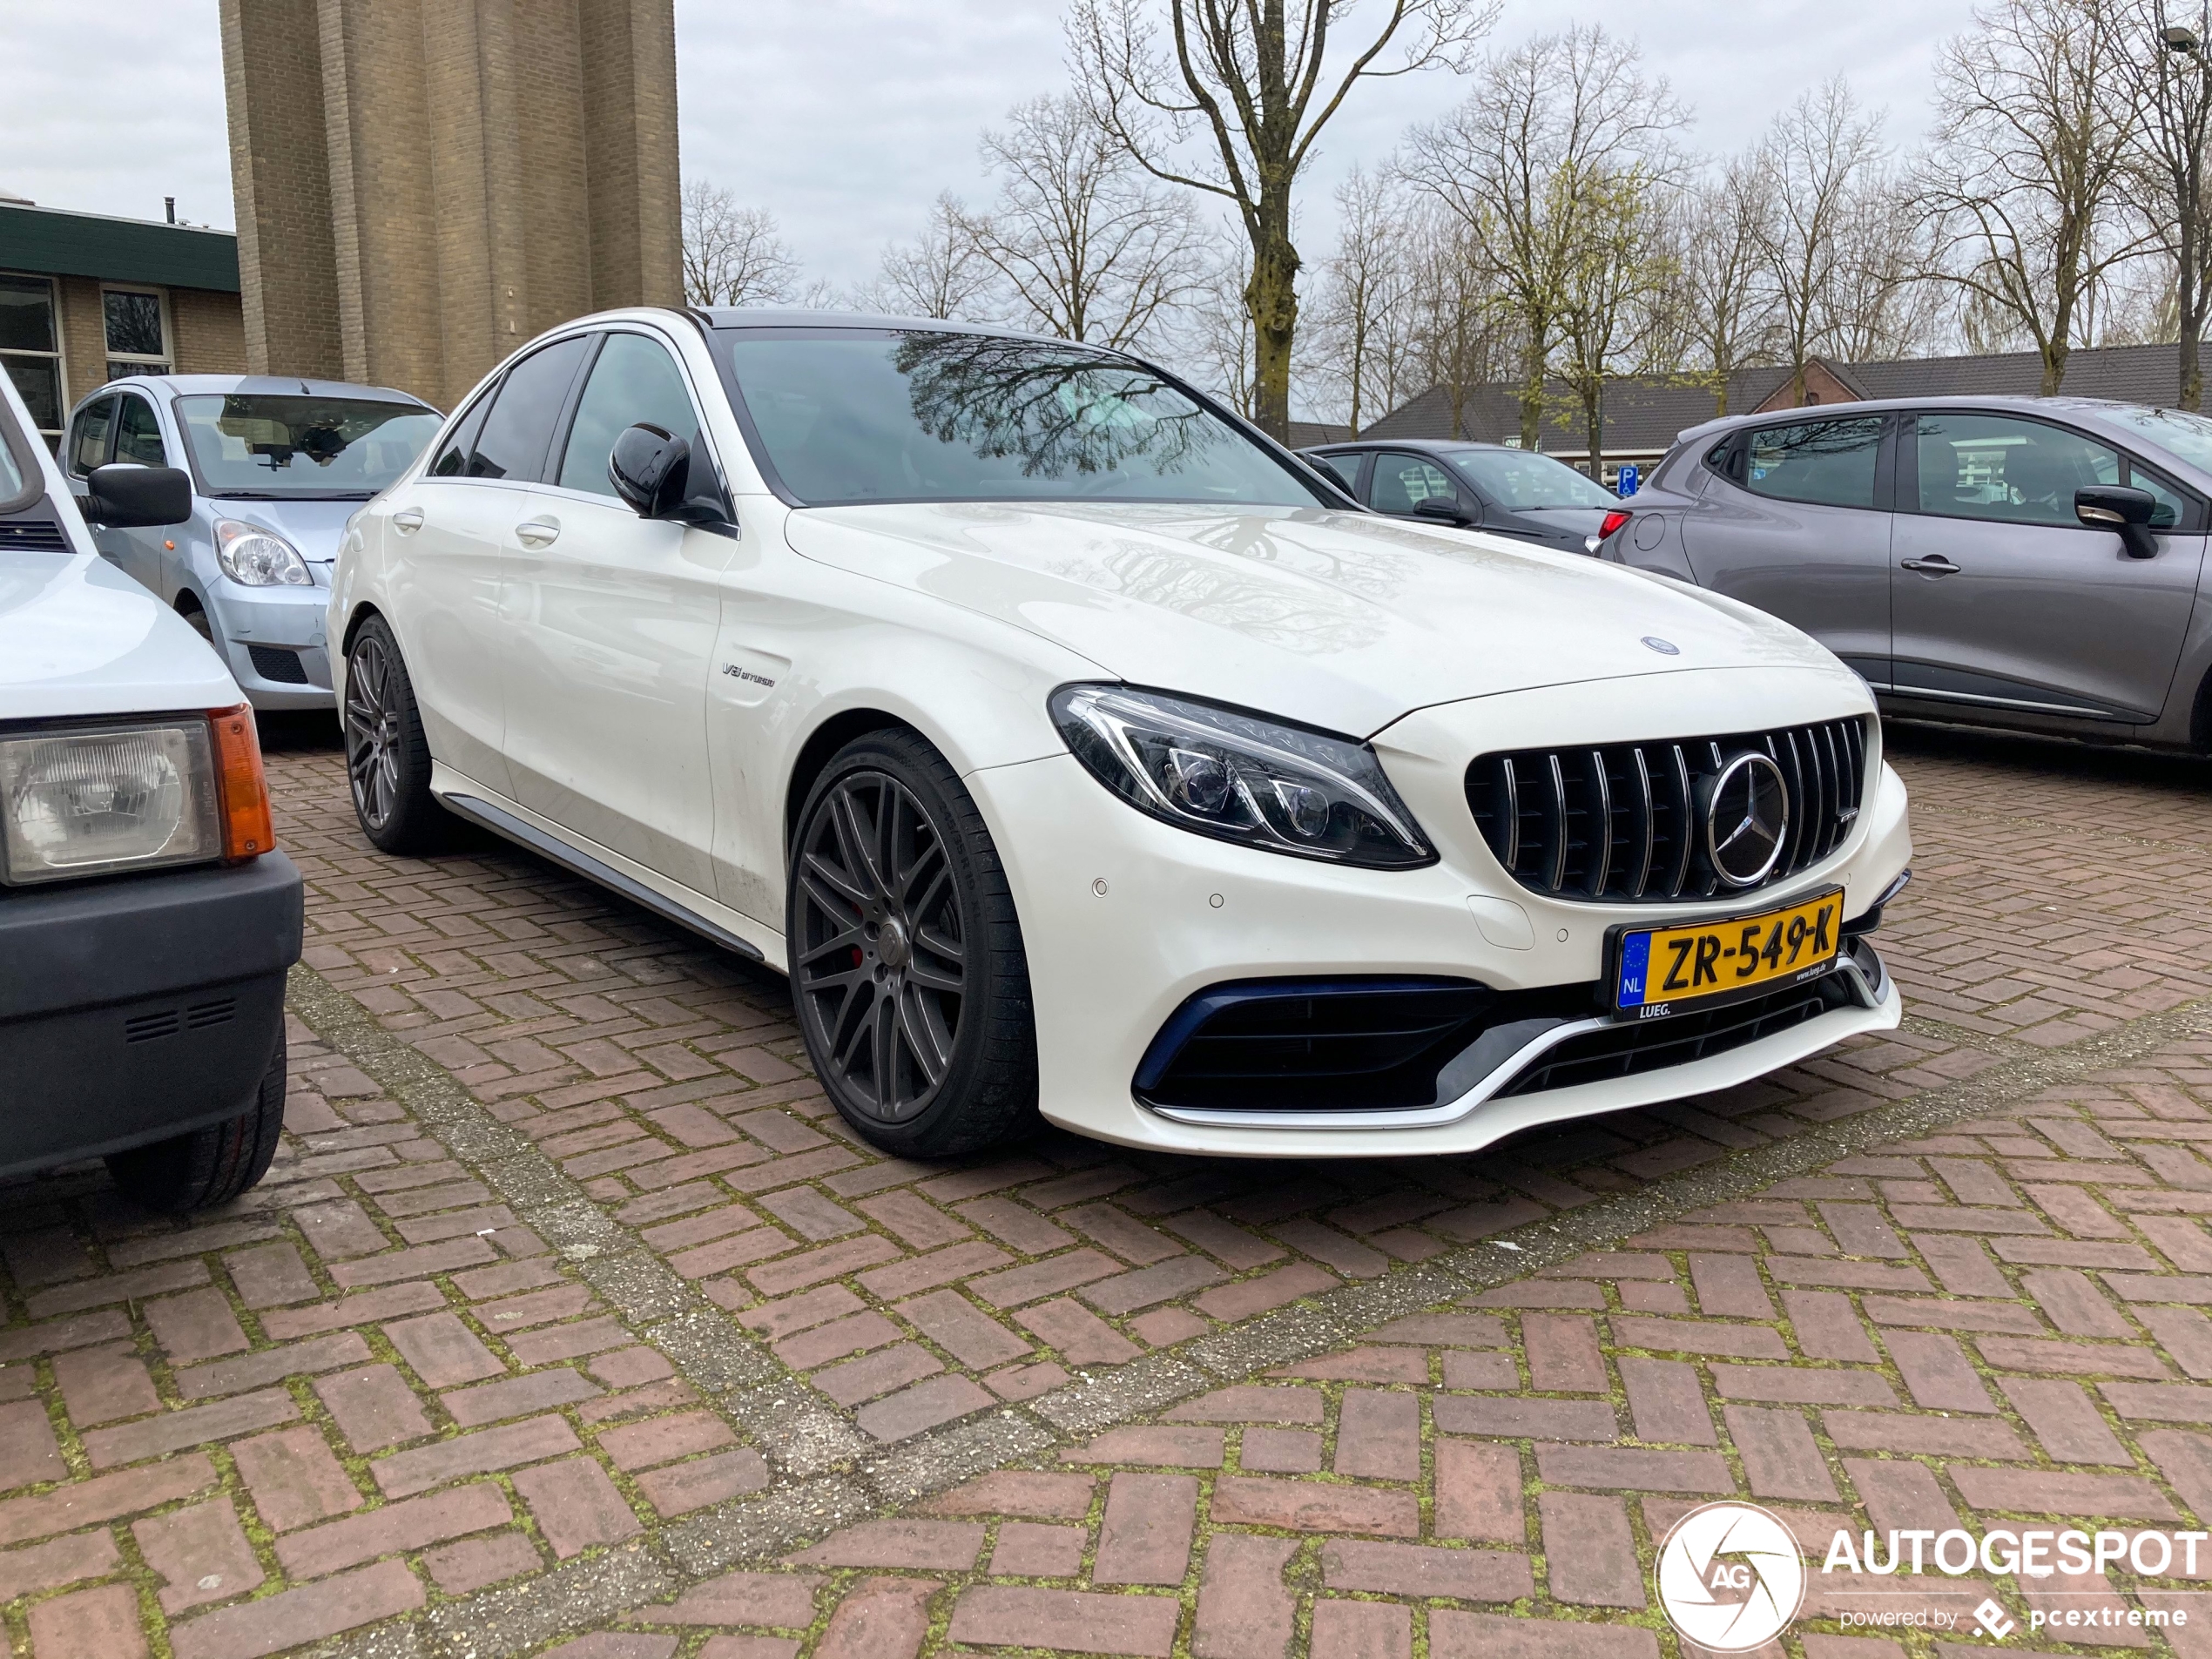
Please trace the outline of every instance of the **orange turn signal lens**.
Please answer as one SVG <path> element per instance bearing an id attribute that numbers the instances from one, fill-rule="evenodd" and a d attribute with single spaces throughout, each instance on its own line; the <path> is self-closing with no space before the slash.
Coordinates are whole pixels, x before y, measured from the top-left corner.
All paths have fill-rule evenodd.
<path id="1" fill-rule="evenodd" d="M 219 800 L 222 819 L 225 858 L 235 861 L 255 858 L 274 847 L 273 821 L 258 734 L 250 705 L 242 704 L 233 708 L 211 711 L 208 716 L 213 733 Z"/>

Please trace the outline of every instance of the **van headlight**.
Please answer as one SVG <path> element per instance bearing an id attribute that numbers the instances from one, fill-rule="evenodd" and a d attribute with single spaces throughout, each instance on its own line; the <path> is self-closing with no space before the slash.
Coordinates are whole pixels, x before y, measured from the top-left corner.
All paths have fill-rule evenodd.
<path id="1" fill-rule="evenodd" d="M 223 806 L 207 716 L 196 715 L 168 722 L 38 732 L 0 738 L 0 877 L 13 885 L 219 859 L 225 852 Z"/>
<path id="2" fill-rule="evenodd" d="M 294 547 L 277 533 L 250 523 L 225 519 L 215 524 L 216 554 L 219 566 L 230 578 L 246 586 L 314 585 L 309 567 Z"/>
<path id="3" fill-rule="evenodd" d="M 1276 853 L 1376 868 L 1409 868 L 1433 863 L 1438 856 L 1366 744 L 1229 707 L 1109 684 L 1062 686 L 1049 700 L 1052 717 L 1073 753 L 1103 785 L 1136 808 L 1178 827 Z"/>

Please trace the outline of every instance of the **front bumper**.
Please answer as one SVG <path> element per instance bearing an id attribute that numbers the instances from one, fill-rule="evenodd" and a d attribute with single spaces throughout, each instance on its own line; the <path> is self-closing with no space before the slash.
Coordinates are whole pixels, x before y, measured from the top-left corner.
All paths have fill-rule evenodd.
<path id="1" fill-rule="evenodd" d="M 328 587 L 249 588 L 224 578 L 211 583 L 206 597 L 211 620 L 226 664 L 256 710 L 329 709 L 334 705 L 327 637 Z M 266 670 L 288 666 L 293 659 L 305 681 L 274 677 Z"/>
<path id="2" fill-rule="evenodd" d="M 1853 832 L 1833 854 L 1789 880 L 1739 898 L 1671 906 L 1554 901 L 1514 883 L 1482 846 L 1459 787 L 1467 759 L 1479 751 L 1548 742 L 1561 725 L 1626 740 L 1673 732 L 1728 731 L 1747 725 L 1736 701 L 1715 709 L 1709 676 L 1683 676 L 1676 687 L 1645 685 L 1635 719 L 1655 729 L 1627 732 L 1618 708 L 1601 725 L 1584 686 L 1486 699 L 1485 720 L 1500 736 L 1411 734 L 1405 740 L 1454 759 L 1433 762 L 1378 738 L 1385 765 L 1443 855 L 1437 866 L 1404 873 L 1353 870 L 1258 852 L 1177 830 L 1122 805 L 1068 755 L 977 772 L 966 779 L 993 831 L 1022 921 L 1038 1041 L 1041 1109 L 1047 1119 L 1081 1134 L 1128 1145 L 1228 1157 L 1332 1157 L 1467 1153 L 1535 1124 L 1734 1087 L 1862 1032 L 1895 1028 L 1903 1013 L 1897 990 L 1878 967 L 1861 971 L 1865 991 L 1817 1018 L 1704 1059 L 1608 1081 L 1499 1097 L 1526 1055 L 1435 1109 L 1238 1122 L 1228 1115 L 1166 1114 L 1137 1100 L 1131 1083 L 1153 1036 L 1191 995 L 1230 981 L 1369 975 L 1472 979 L 1501 992 L 1590 984 L 1602 977 L 1608 927 L 1766 909 L 1840 885 L 1846 919 L 1865 913 L 1911 860 L 1904 786 L 1885 765 Z M 1791 723 L 1797 698 L 1811 720 L 1843 713 L 1833 685 L 1796 688 L 1762 676 L 1761 723 Z"/>
<path id="3" fill-rule="evenodd" d="M 0 1174 L 39 1168 L 156 1142 L 236 1115 L 248 1108 L 281 1033 L 286 971 L 300 956 L 302 939 L 302 879 L 286 856 L 273 852 L 241 867 L 163 872 L 0 894 Z"/>

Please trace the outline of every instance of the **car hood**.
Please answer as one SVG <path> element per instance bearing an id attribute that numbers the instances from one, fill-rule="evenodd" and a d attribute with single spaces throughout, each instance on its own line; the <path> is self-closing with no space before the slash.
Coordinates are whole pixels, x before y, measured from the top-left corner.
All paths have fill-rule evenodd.
<path id="1" fill-rule="evenodd" d="M 1330 509 L 1230 510 L 1195 505 L 930 503 L 801 509 L 788 516 L 786 536 L 801 556 L 917 590 L 1053 640 L 1120 679 L 1254 707 L 1341 732 L 1371 734 L 1413 708 L 1544 685 L 1711 669 L 1837 666 L 1824 649 L 1786 624 L 1695 589 L 1521 541 Z"/>
<path id="2" fill-rule="evenodd" d="M 217 516 L 253 522 L 286 537 L 307 560 L 328 562 L 335 556 L 347 522 L 367 504 L 363 500 L 305 500 L 274 498 L 215 498 L 209 502 Z"/>
<path id="3" fill-rule="evenodd" d="M 131 578 L 95 556 L 0 551 L 0 719 L 31 718 L 231 707 L 245 699 L 214 651 L 184 620 Z"/>

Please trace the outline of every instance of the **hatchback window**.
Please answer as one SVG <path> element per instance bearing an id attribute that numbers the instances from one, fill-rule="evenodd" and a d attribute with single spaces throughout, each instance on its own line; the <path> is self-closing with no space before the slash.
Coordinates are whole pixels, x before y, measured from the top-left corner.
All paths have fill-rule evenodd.
<path id="1" fill-rule="evenodd" d="M 1871 509 L 1874 505 L 1876 466 L 1882 429 L 1881 416 L 1763 428 L 1749 434 L 1743 487 L 1760 496 L 1808 503 Z"/>
<path id="2" fill-rule="evenodd" d="M 437 431 L 441 418 L 425 405 L 393 400 L 330 395 L 239 392 L 179 395 L 173 407 L 204 495 L 220 499 L 367 499 L 393 482 L 413 462 Z"/>
<path id="3" fill-rule="evenodd" d="M 1920 415 L 1916 420 L 1919 509 L 1922 513 L 2018 523 L 2075 526 L 2074 494 L 2080 487 L 2121 482 L 2121 459 L 2117 450 L 2074 431 L 2037 421 L 1979 414 Z"/>
<path id="4" fill-rule="evenodd" d="M 1375 510 L 1389 514 L 1409 515 L 1416 512 L 1420 502 L 1432 497 L 1456 504 L 1457 492 L 1449 476 L 1436 463 L 1421 456 L 1401 453 L 1387 453 L 1377 455 L 1371 483 L 1371 504 Z"/>
<path id="5" fill-rule="evenodd" d="M 1452 468 L 1507 511 L 1522 511 L 1577 508 L 1612 509 L 1618 506 L 1618 498 L 1587 475 L 1552 456 L 1527 451 L 1470 450 L 1453 452 L 1447 457 Z"/>
<path id="6" fill-rule="evenodd" d="M 165 467 L 168 464 L 155 413 L 145 399 L 128 395 L 119 398 L 115 457 L 119 462 L 130 462 L 149 467 Z"/>
<path id="7" fill-rule="evenodd" d="M 1143 362 L 1075 344 L 937 330 L 717 330 L 717 337 L 760 446 L 786 489 L 806 505 L 927 501 L 1144 501 L 1292 507 L 1325 506 L 1318 484 Z"/>
<path id="8" fill-rule="evenodd" d="M 556 425 L 563 413 L 576 373 L 590 342 L 590 335 L 579 335 L 559 341 L 525 357 L 509 370 L 485 418 L 467 469 L 467 476 L 538 482 Z"/>
<path id="9" fill-rule="evenodd" d="M 639 334 L 610 334 L 593 366 L 577 408 L 558 475 L 560 487 L 611 496 L 616 494 L 609 476 L 609 461 L 616 438 L 631 425 L 649 424 L 685 440 L 696 449 L 698 441 L 697 417 L 680 371 L 664 346 Z"/>
<path id="10" fill-rule="evenodd" d="M 117 400 L 110 396 L 98 401 L 79 411 L 72 422 L 69 446 L 70 470 L 82 476 L 107 462 L 109 434 Z"/>

